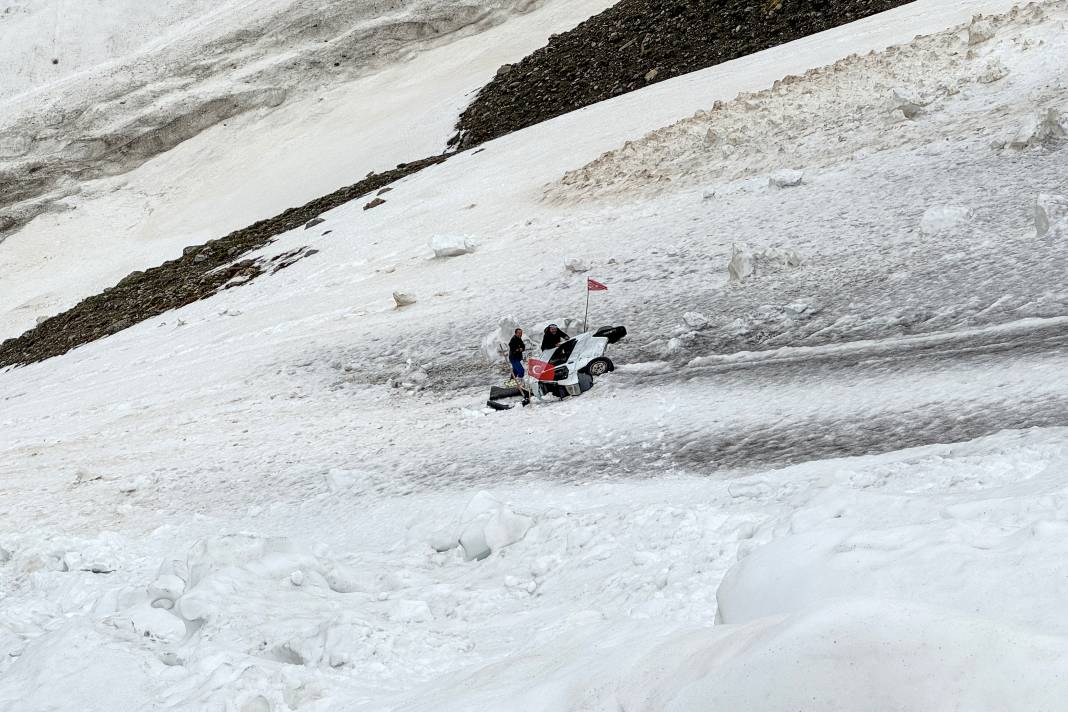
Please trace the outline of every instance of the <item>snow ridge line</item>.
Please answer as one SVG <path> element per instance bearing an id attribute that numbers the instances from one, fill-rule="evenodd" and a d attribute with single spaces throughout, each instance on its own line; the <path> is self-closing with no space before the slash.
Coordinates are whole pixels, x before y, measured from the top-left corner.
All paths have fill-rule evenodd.
<path id="1" fill-rule="evenodd" d="M 1004 97 L 1012 70 L 1001 61 L 1041 49 L 1024 32 L 1033 26 L 1062 20 L 1068 6 L 1063 0 L 1044 0 L 1014 7 L 1007 13 L 983 17 L 876 52 L 849 56 L 822 67 L 779 79 L 769 89 L 744 93 L 627 143 L 568 173 L 545 188 L 545 201 L 560 205 L 638 194 L 650 196 L 680 187 L 726 183 L 767 174 L 783 168 L 815 169 L 850 161 L 853 157 L 906 145 L 918 145 L 975 133 L 974 126 L 962 124 L 957 114 L 974 115 L 984 134 L 994 135 L 1025 119 L 1016 101 Z M 1027 110 L 1058 108 L 1063 101 L 1064 85 L 1056 82 L 1034 96 Z M 839 136 L 835 143 L 822 140 L 828 134 Z M 961 109 L 957 112 L 944 111 L 953 104 Z"/>

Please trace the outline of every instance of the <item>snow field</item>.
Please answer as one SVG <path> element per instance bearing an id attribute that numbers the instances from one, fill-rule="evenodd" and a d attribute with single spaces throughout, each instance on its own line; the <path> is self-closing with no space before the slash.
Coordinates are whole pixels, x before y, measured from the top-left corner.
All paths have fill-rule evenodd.
<path id="1" fill-rule="evenodd" d="M 768 186 L 771 173 L 652 191 L 572 205 L 543 201 L 543 187 L 612 147 L 679 118 L 748 82 L 747 92 L 780 78 L 788 61 L 805 66 L 929 23 L 933 32 L 967 19 L 976 6 L 921 2 L 867 23 L 650 89 L 503 139 L 400 182 L 375 211 L 344 205 L 317 228 L 283 235 L 265 254 L 311 244 L 321 252 L 289 268 L 49 361 L 0 374 L 0 559 L 0 710 L 420 710 L 773 710 L 1058 709 L 1064 697 L 1063 518 L 1066 489 L 1064 287 L 1056 265 L 1063 245 L 1035 235 L 1035 195 L 1067 193 L 1058 144 L 993 149 L 985 132 L 942 142 L 941 120 L 917 118 L 903 144 L 807 170 L 799 186 Z M 488 415 L 481 403 L 502 372 L 484 363 L 480 344 L 489 330 L 579 316 L 587 274 L 610 285 L 591 305 L 594 323 L 625 323 L 633 335 L 612 352 L 623 368 L 581 398 Z M 797 252 L 802 260 L 727 283 L 733 244 Z M 1020 26 L 1028 38 L 1059 47 L 1063 6 L 1053 1 L 1044 20 Z M 922 216 L 935 206 L 970 207 L 972 217 L 924 235 Z M 430 246 L 435 234 L 471 236 L 476 252 L 439 260 Z M 923 40 L 938 50 L 965 52 L 973 26 Z M 1043 78 L 1030 76 L 997 96 L 1007 106 L 1025 99 Z M 982 124 L 964 104 L 947 102 L 942 111 L 973 130 Z M 415 291 L 417 303 L 397 310 L 392 292 Z M 1051 87 L 1061 86 L 1053 64 L 1034 62 Z M 567 259 L 586 261 L 589 273 L 569 270 Z M 695 81 L 717 88 L 695 96 Z"/>
<path id="2" fill-rule="evenodd" d="M 931 447 L 860 459 L 820 462 L 724 481 L 677 479 L 558 488 L 504 486 L 495 492 L 533 520 L 523 537 L 481 562 L 468 562 L 460 549 L 436 553 L 429 544 L 442 525 L 495 502 L 485 493 L 466 503 L 458 492 L 407 499 L 405 518 L 397 522 L 398 501 L 369 499 L 357 473 L 331 472 L 317 495 L 271 505 L 274 536 L 214 533 L 220 524 L 235 528 L 263 522 L 260 511 L 200 517 L 167 525 L 147 542 L 106 534 L 93 538 L 54 537 L 46 554 L 33 531 L 5 539 L 14 556 L 4 569 L 29 577 L 35 596 L 48 592 L 52 610 L 7 608 L 3 621 L 32 641 L 16 648 L 0 688 L 0 700 L 23 700 L 30 710 L 80 693 L 91 711 L 119 703 L 132 710 L 163 701 L 168 709 L 239 709 L 265 699 L 266 709 L 425 709 L 430 700 L 449 709 L 608 709 L 619 700 L 638 709 L 701 709 L 702 700 L 769 710 L 815 698 L 818 709 L 869 709 L 874 690 L 887 710 L 936 706 L 949 695 L 977 709 L 1055 709 L 1064 640 L 1059 624 L 1063 476 L 1068 460 L 1062 430 L 1002 435 L 963 445 Z M 101 694 L 96 679 L 113 668 L 127 670 L 122 696 Z M 47 684 L 47 667 L 27 675 L 40 659 L 67 671 L 73 690 Z M 955 669 L 952 691 L 927 681 Z M 115 573 L 94 575 L 75 562 L 90 560 Z M 49 613 L 62 615 L 65 625 L 39 630 Z M 1005 675 L 1026 681 L 1006 697 Z M 951 560 L 963 579 L 937 570 Z M 166 547 L 201 537 L 188 551 Z M 127 576 L 131 584 L 115 589 L 113 575 Z M 792 683 L 768 686 L 771 675 Z M 319 525 L 307 532 L 309 513 Z"/>

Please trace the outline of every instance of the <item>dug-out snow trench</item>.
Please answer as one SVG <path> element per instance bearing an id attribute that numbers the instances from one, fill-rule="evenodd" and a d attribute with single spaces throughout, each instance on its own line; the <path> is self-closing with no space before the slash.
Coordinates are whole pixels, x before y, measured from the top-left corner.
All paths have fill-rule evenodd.
<path id="1" fill-rule="evenodd" d="M 669 465 L 682 470 L 709 474 L 724 470 L 752 470 L 813 460 L 876 454 L 926 445 L 967 441 L 1004 430 L 1068 425 L 1068 388 L 1056 385 L 1057 365 L 1068 359 L 1068 330 L 1056 319 L 1046 335 L 1022 333 L 1000 338 L 994 329 L 942 346 L 894 349 L 869 357 L 847 353 L 836 356 L 833 348 L 822 358 L 810 355 L 797 362 L 724 365 L 685 380 L 685 387 L 715 394 L 717 381 L 735 381 L 737 385 L 773 390 L 794 388 L 799 383 L 845 382 L 849 387 L 863 390 L 870 374 L 907 389 L 917 376 L 964 369 L 994 372 L 1001 368 L 1032 373 L 1038 378 L 1033 392 L 1015 392 L 1007 382 L 1005 393 L 979 393 L 975 399 L 929 392 L 904 408 L 896 403 L 885 409 L 834 413 L 834 407 L 795 419 L 784 418 L 753 425 L 733 424 L 672 434 L 660 450 L 670 453 Z M 633 462 L 640 454 L 623 454 L 622 462 Z M 1049 373 L 1050 383 L 1042 384 L 1042 373 Z"/>
<path id="2" fill-rule="evenodd" d="M 545 452 L 536 470 L 512 448 L 492 450 L 471 445 L 464 469 L 448 485 L 487 485 L 497 481 L 521 481 L 528 478 L 577 483 L 624 477 L 644 478 L 675 474 L 733 477 L 765 469 L 824 459 L 878 454 L 914 447 L 967 441 L 1000 431 L 1068 425 L 1068 388 L 1059 377 L 1068 363 L 1068 335 L 1062 325 L 1043 338 L 1017 335 L 1001 341 L 987 333 L 943 349 L 919 349 L 865 359 L 854 354 L 789 362 L 744 363 L 651 376 L 619 372 L 582 399 L 533 406 L 536 410 L 559 409 L 550 424 L 538 417 L 539 427 L 549 431 L 572 429 L 573 452 Z M 405 467 L 402 460 L 396 464 L 406 484 L 418 487 L 441 484 L 439 467 Z M 647 416 L 620 422 L 615 416 L 624 398 L 632 412 Z M 971 381 L 992 382 L 994 388 L 967 387 Z M 491 419 L 518 418 L 507 412 Z M 564 434 L 545 434 L 548 442 Z M 486 431 L 476 431 L 475 437 L 488 438 Z"/>

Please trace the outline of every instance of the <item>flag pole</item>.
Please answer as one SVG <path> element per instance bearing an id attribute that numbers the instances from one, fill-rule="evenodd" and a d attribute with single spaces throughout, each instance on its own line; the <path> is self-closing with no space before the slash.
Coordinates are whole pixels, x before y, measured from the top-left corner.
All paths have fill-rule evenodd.
<path id="1" fill-rule="evenodd" d="M 586 304 L 584 316 L 583 327 L 583 332 L 586 332 L 588 329 L 588 321 L 589 299 L 590 291 L 589 287 L 589 283 L 587 281 L 586 298 Z"/>

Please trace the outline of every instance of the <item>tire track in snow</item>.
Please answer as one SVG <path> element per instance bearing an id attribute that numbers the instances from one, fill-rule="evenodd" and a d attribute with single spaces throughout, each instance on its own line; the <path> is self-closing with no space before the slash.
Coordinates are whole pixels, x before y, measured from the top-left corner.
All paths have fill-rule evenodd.
<path id="1" fill-rule="evenodd" d="M 967 441 L 1004 430 L 1068 426 L 1068 386 L 1058 376 L 1068 368 L 1068 332 L 1065 319 L 1034 320 L 969 332 L 811 349 L 784 349 L 790 357 L 741 360 L 653 375 L 620 373 L 581 398 L 520 412 L 493 416 L 492 425 L 473 431 L 484 442 L 468 441 L 469 432 L 457 435 L 465 467 L 454 475 L 467 485 L 496 480 L 546 479 L 576 483 L 623 477 L 658 477 L 675 473 L 727 476 L 821 459 L 870 455 L 919 446 Z M 427 483 L 438 478 L 421 468 L 401 468 L 405 479 Z M 629 408 L 622 410 L 615 398 L 626 398 Z M 505 434 L 517 424 L 522 432 Z"/>

